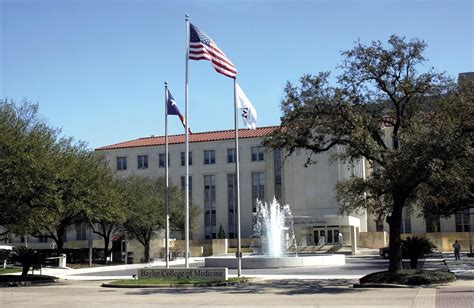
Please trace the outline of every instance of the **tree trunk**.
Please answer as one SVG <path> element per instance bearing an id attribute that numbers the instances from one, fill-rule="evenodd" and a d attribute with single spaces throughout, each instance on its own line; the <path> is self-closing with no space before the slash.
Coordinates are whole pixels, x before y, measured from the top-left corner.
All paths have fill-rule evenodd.
<path id="1" fill-rule="evenodd" d="M 389 272 L 393 273 L 399 271 L 402 267 L 401 236 L 401 228 L 402 210 L 405 203 L 406 198 L 402 198 L 399 196 L 394 196 L 394 206 L 392 211 L 391 216 L 387 217 L 387 222 L 390 226 L 389 235 Z"/>
<path id="2" fill-rule="evenodd" d="M 411 258 L 410 259 L 410 265 L 411 269 L 417 269 L 418 267 L 418 257 L 413 257 Z"/>
<path id="3" fill-rule="evenodd" d="M 58 227 L 56 231 L 57 240 L 56 238 L 57 250 L 59 254 L 61 254 L 63 250 L 64 246 L 64 241 L 63 241 L 65 233 L 66 233 L 66 229 L 62 227 Z"/>
<path id="4" fill-rule="evenodd" d="M 107 236 L 105 232 L 103 237 L 104 241 L 104 253 L 103 260 L 104 264 L 107 264 L 107 257 L 109 254 L 109 246 L 110 236 Z"/>
<path id="5" fill-rule="evenodd" d="M 148 263 L 150 259 L 150 241 L 146 239 L 145 238 L 144 245 L 144 258 L 146 263 Z"/>
<path id="6" fill-rule="evenodd" d="M 103 224 L 101 224 L 102 232 L 100 235 L 103 237 L 104 241 L 104 254 L 103 261 L 105 265 L 107 262 L 107 256 L 108 256 L 110 252 L 109 250 L 110 240 L 112 228 L 107 230 L 106 226 Z"/>
<path id="7" fill-rule="evenodd" d="M 28 275 L 29 267 L 30 269 L 31 265 L 30 263 L 26 263 L 22 264 L 22 274 L 20 275 L 24 276 Z"/>

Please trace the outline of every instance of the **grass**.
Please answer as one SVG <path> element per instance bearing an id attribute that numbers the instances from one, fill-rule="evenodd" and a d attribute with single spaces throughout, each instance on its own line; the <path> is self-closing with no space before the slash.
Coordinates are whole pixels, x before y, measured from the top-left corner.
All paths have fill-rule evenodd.
<path id="1" fill-rule="evenodd" d="M 235 278 L 230 278 L 226 281 L 213 281 L 198 279 L 189 279 L 183 280 L 184 279 L 161 278 L 151 278 L 131 279 L 127 279 L 117 280 L 110 283 L 112 285 L 137 285 L 135 286 L 142 285 L 174 285 L 187 284 L 187 285 L 191 284 L 197 286 L 201 286 L 210 285 L 218 283 L 235 283 L 246 282 L 249 280 L 244 277 L 233 277 Z"/>
<path id="2" fill-rule="evenodd" d="M 18 267 L 14 267 L 12 268 L 0 268 L 0 275 L 6 274 L 13 273 L 21 272 L 22 270 L 22 268 Z"/>
<path id="3" fill-rule="evenodd" d="M 387 271 L 372 273 L 361 278 L 360 283 L 361 285 L 368 284 L 382 284 L 380 283 L 389 284 L 416 285 L 423 285 L 436 284 L 454 281 L 456 276 L 451 272 L 436 270 L 428 270 L 408 269 L 406 270 L 401 270 L 395 273 L 391 273 Z"/>

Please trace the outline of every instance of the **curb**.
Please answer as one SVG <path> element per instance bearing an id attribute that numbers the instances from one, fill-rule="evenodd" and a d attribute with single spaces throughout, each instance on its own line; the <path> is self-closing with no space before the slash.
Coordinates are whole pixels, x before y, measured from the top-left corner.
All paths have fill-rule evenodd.
<path id="1" fill-rule="evenodd" d="M 60 279 L 56 279 L 52 280 L 48 280 L 28 281 L 22 281 L 6 282 L 0 283 L 0 288 L 3 287 L 18 287 L 34 285 L 48 285 L 58 283 L 58 280 Z"/>
<path id="2" fill-rule="evenodd" d="M 126 285 L 122 284 L 110 284 L 104 283 L 100 286 L 110 288 L 193 288 L 212 287 L 216 287 L 237 286 L 249 283 L 248 282 L 216 282 L 212 283 L 192 284 L 159 284 L 161 285 L 153 284 L 146 284 L 134 285 L 130 284 Z"/>
<path id="3" fill-rule="evenodd" d="M 415 286 L 396 284 L 361 284 L 357 283 L 353 285 L 353 288 L 416 288 L 421 286 Z"/>

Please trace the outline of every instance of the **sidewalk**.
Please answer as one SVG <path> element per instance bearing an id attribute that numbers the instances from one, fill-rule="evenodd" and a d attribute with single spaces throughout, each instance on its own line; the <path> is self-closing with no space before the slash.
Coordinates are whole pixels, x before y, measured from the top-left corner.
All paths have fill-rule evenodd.
<path id="1" fill-rule="evenodd" d="M 258 278 L 249 285 L 225 288 L 185 289 L 167 289 L 149 290 L 137 289 L 115 290 L 111 293 L 105 293 L 95 281 L 130 278 L 133 270 L 145 267 L 165 266 L 165 262 L 160 261 L 144 264 L 135 264 L 75 269 L 44 268 L 43 274 L 53 275 L 65 280 L 74 281 L 74 283 L 59 284 L 53 288 L 19 288 L 12 292 L 2 292 L 4 303 L 14 307 L 26 307 L 25 303 L 37 305 L 43 301 L 49 306 L 60 305 L 76 301 L 81 306 L 103 303 L 103 307 L 117 305 L 130 305 L 147 307 L 154 305 L 174 307 L 178 305 L 190 306 L 201 305 L 241 305 L 250 306 L 264 302 L 268 305 L 293 305 L 327 307 L 355 307 L 412 307 L 422 308 L 433 307 L 473 307 L 474 298 L 474 278 L 474 260 L 465 257 L 460 261 L 454 261 L 452 255 L 446 254 L 444 259 L 424 259 L 424 268 L 442 268 L 445 264 L 461 278 L 456 282 L 438 286 L 405 288 L 399 289 L 355 289 L 350 286 L 361 276 L 348 274 L 342 275 L 312 275 L 291 274 L 285 275 L 245 275 Z M 190 268 L 203 264 L 203 258 L 190 258 Z M 170 262 L 170 266 L 184 266 L 184 258 Z M 127 276 L 121 276 L 122 270 L 125 274 L 128 270 Z"/>
<path id="2" fill-rule="evenodd" d="M 166 263 L 160 260 L 161 261 L 154 261 L 149 263 L 129 264 L 117 265 L 94 267 L 89 267 L 77 269 L 65 268 L 43 268 L 41 272 L 45 275 L 55 276 L 61 279 L 68 280 L 81 280 L 88 281 L 109 280 L 128 279 L 133 277 L 130 275 L 107 275 L 107 272 L 113 272 L 125 270 L 154 267 L 164 267 Z M 184 265 L 185 261 L 184 259 L 178 259 L 170 262 L 170 266 L 175 266 Z M 188 262 L 192 263 L 199 262 L 203 258 L 190 258 Z M 102 275 L 83 275 L 89 273 L 105 273 Z"/>
<path id="3" fill-rule="evenodd" d="M 474 263 L 474 258 L 467 257 L 467 254 L 461 254 L 461 260 L 455 260 L 454 254 L 450 253 L 444 253 L 443 256 L 446 264 L 450 271 L 454 273 L 458 279 L 470 280 L 474 280 Z M 474 281 L 473 281 L 473 285 L 474 285 Z"/>

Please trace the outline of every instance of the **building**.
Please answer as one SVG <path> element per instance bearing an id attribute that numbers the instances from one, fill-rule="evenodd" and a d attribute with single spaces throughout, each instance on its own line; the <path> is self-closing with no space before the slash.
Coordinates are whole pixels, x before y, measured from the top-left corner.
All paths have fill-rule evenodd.
<path id="1" fill-rule="evenodd" d="M 304 151 L 298 152 L 286 159 L 280 150 L 268 150 L 261 146 L 262 138 L 269 135 L 277 127 L 264 127 L 253 130 L 240 130 L 239 138 L 241 207 L 241 233 L 243 238 L 250 238 L 253 232 L 253 217 L 258 199 L 270 203 L 274 197 L 284 203 L 289 204 L 294 218 L 294 225 L 299 245 L 316 245 L 323 237 L 326 244 L 337 244 L 341 231 L 345 242 L 350 243 L 350 226 L 356 228 L 363 232 L 367 231 L 366 216 L 340 216 L 338 204 L 334 197 L 334 187 L 337 181 L 355 173 L 354 168 L 340 162 L 329 162 L 329 153 L 321 155 L 318 159 L 320 163 L 304 168 L 308 156 Z M 202 214 L 193 233 L 194 239 L 199 240 L 215 238 L 221 224 L 229 238 L 236 238 L 235 210 L 235 153 L 234 130 L 190 134 L 189 169 L 190 199 L 202 209 Z M 131 175 L 158 177 L 165 175 L 165 141 L 163 136 L 157 137 L 152 136 L 99 148 L 95 150 L 103 154 L 111 167 L 116 171 L 117 176 L 123 177 Z M 169 136 L 169 165 L 170 181 L 184 189 L 185 164 L 183 135 Z"/>
<path id="2" fill-rule="evenodd" d="M 257 200 L 271 202 L 274 197 L 284 204 L 289 204 L 293 217 L 297 246 L 314 246 L 319 244 L 344 245 L 378 248 L 388 245 L 387 223 L 367 214 L 345 216 L 340 214 L 340 207 L 335 198 L 335 186 L 338 181 L 354 175 L 362 177 L 371 169 L 363 160 L 349 164 L 329 159 L 333 152 L 321 153 L 317 158 L 318 163 L 304 167 L 310 154 L 302 149 L 287 157 L 279 150 L 264 149 L 261 144 L 264 137 L 270 135 L 278 126 L 239 131 L 240 188 L 241 194 L 241 233 L 243 240 L 252 237 L 254 216 Z M 193 240 L 202 243 L 216 238 L 220 225 L 224 230 L 227 238 L 236 238 L 235 174 L 235 151 L 234 130 L 191 133 L 189 147 L 189 175 L 190 199 L 202 209 L 192 234 Z M 150 177 L 165 177 L 165 140 L 164 136 L 151 136 L 102 147 L 95 150 L 104 157 L 119 178 L 134 175 Z M 467 210 L 447 218 L 434 217 L 424 218 L 418 213 L 405 210 L 402 225 L 402 237 L 414 234 L 423 234 L 431 238 L 440 250 L 450 250 L 455 239 L 460 240 L 464 251 L 469 249 L 471 226 L 474 222 L 474 216 Z M 169 170 L 170 182 L 184 190 L 185 176 L 185 155 L 184 135 L 171 135 L 169 139 Z M 84 223 L 68 233 L 65 248 L 85 248 L 89 239 L 88 227 Z M 30 247 L 40 248 L 49 246 L 45 239 L 29 238 Z M 94 247 L 101 247 L 101 239 L 94 238 Z M 179 240 L 180 234 L 173 235 Z"/>
<path id="3" fill-rule="evenodd" d="M 289 204 L 293 215 L 296 238 L 299 246 L 318 245 L 323 237 L 326 244 L 338 244 L 339 238 L 336 234 L 342 233 L 343 244 L 351 245 L 354 239 L 363 246 L 372 247 L 380 247 L 388 244 L 388 225 L 367 214 L 345 216 L 340 214 L 340 207 L 335 198 L 335 185 L 337 181 L 354 176 L 363 176 L 370 171 L 363 161 L 358 161 L 351 164 L 330 160 L 331 152 L 318 155 L 317 159 L 318 163 L 304 167 L 310 154 L 305 151 L 297 151 L 287 158 L 281 150 L 271 150 L 263 148 L 261 144 L 264 137 L 272 133 L 277 126 L 239 131 L 240 182 L 241 196 L 241 233 L 243 238 L 249 238 L 253 231 L 253 216 L 257 199 L 271 202 L 274 196 L 282 203 Z M 236 237 L 234 189 L 235 189 L 235 147 L 233 130 L 191 133 L 189 144 L 190 199 L 203 210 L 193 234 L 195 240 L 214 239 L 221 224 L 228 238 Z M 155 177 L 164 176 L 165 152 L 164 136 L 151 136 L 99 148 L 95 150 L 103 154 L 118 176 L 138 175 Z M 406 210 L 402 224 L 402 233 L 446 233 L 469 232 L 473 219 L 468 210 L 448 218 L 432 217 L 426 219 L 418 213 Z M 184 189 L 185 161 L 184 154 L 184 135 L 169 136 L 169 163 L 170 181 Z M 459 233 L 449 237 L 460 237 Z M 450 247 L 446 241 L 442 246 Z"/>

